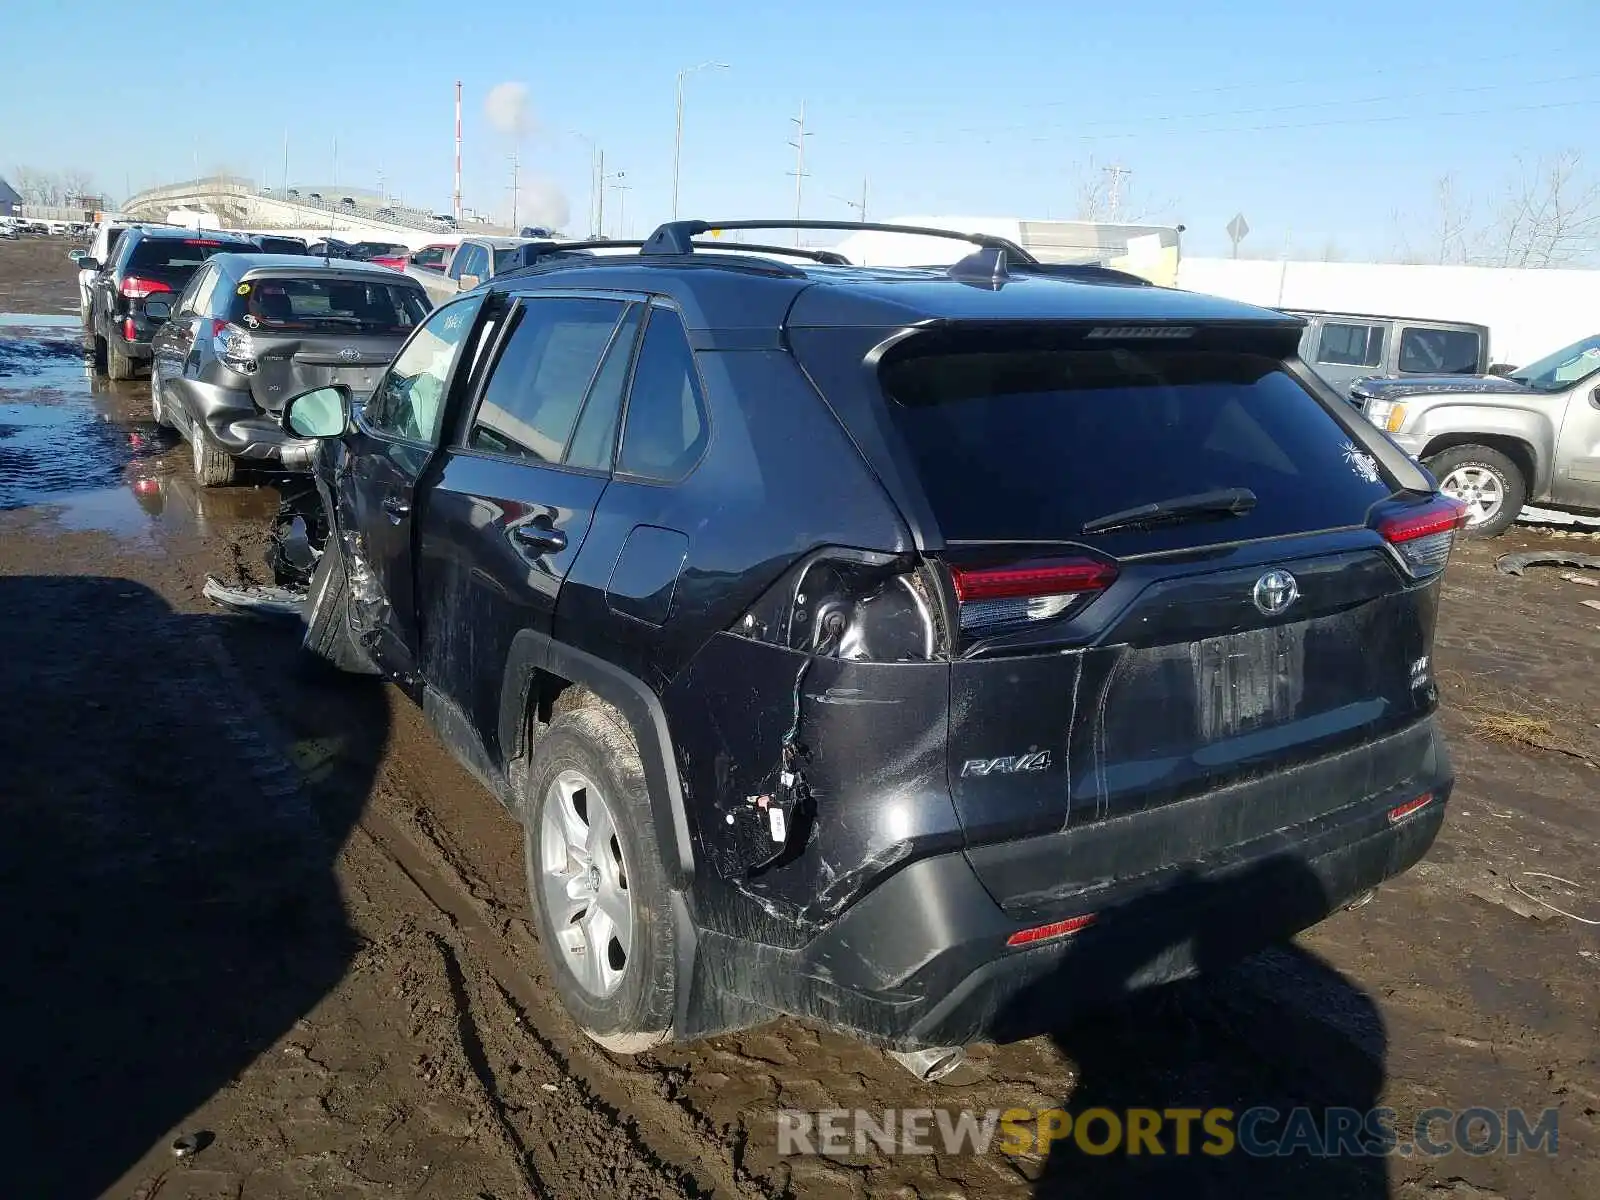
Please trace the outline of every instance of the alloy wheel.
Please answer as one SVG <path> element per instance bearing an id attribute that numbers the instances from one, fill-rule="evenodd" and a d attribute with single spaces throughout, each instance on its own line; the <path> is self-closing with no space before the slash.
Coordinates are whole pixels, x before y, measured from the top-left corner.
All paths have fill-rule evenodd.
<path id="1" fill-rule="evenodd" d="M 632 948 L 634 917 L 626 864 L 614 820 L 601 789 L 582 772 L 571 769 L 562 771 L 549 787 L 542 812 L 539 845 L 542 898 L 564 963 L 584 990 L 598 997 L 610 996 L 623 982 Z"/>

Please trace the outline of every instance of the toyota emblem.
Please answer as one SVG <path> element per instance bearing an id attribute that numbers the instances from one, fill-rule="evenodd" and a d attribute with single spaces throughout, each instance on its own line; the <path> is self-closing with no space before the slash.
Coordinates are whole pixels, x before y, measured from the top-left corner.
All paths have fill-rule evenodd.
<path id="1" fill-rule="evenodd" d="M 1281 569 L 1273 569 L 1259 578 L 1253 589 L 1253 601 L 1258 610 L 1266 615 L 1274 616 L 1284 613 L 1299 597 L 1298 583 L 1291 574 Z"/>
<path id="2" fill-rule="evenodd" d="M 340 349 L 339 353 L 340 359 L 345 361 L 354 362 L 360 357 L 359 352 L 356 348 L 348 347 Z"/>

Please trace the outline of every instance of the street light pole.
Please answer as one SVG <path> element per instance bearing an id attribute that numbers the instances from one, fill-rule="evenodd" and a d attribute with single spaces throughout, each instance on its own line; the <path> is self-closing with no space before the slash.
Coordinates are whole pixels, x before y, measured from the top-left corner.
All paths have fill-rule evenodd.
<path id="1" fill-rule="evenodd" d="M 687 75 L 705 69 L 728 69 L 728 64 L 714 61 L 708 61 L 678 71 L 676 79 L 676 105 L 675 138 L 672 181 L 671 212 L 672 218 L 676 219 L 678 215 L 678 206 L 684 107 L 684 80 Z"/>

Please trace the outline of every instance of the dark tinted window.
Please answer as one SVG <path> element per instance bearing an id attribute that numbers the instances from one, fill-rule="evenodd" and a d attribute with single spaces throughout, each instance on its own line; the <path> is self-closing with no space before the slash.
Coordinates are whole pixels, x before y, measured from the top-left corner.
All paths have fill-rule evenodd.
<path id="1" fill-rule="evenodd" d="M 107 259 L 114 257 L 117 248 L 126 229 L 119 228 L 108 231 L 107 252 Z"/>
<path id="2" fill-rule="evenodd" d="M 465 275 L 472 275 L 481 278 L 487 273 L 486 269 L 488 264 L 487 252 L 484 247 L 474 244 L 468 244 L 459 249 L 452 263 L 450 274 L 454 277 L 459 278 Z"/>
<path id="3" fill-rule="evenodd" d="M 612 462 L 622 402 L 638 332 L 645 310 L 644 305 L 632 305 L 613 337 L 612 342 L 595 380 L 568 449 L 566 459 L 569 465 L 609 470 Z"/>
<path id="4" fill-rule="evenodd" d="M 499 357 L 492 367 L 467 441 L 470 448 L 547 462 L 561 462 L 584 400 L 622 311 L 622 303 L 608 299 L 531 299 L 520 306 Z"/>
<path id="5" fill-rule="evenodd" d="M 432 269 L 438 269 L 442 266 L 446 252 L 443 247 L 431 247 L 416 252 L 411 258 L 412 265 Z"/>
<path id="6" fill-rule="evenodd" d="M 1322 327 L 1316 360 L 1323 364 L 1375 367 L 1381 366 L 1383 354 L 1384 327 L 1375 325 L 1336 323 L 1325 323 Z"/>
<path id="7" fill-rule="evenodd" d="M 1376 463 L 1274 359 L 1233 354 L 1120 350 L 1064 351 L 1026 349 L 990 351 L 980 341 L 970 351 L 929 353 L 890 360 L 880 372 L 893 420 L 904 436 L 944 536 L 954 540 L 1078 538 L 1085 522 L 1143 504 L 1225 488 L 1249 488 L 1259 502 L 1244 516 L 1150 532 L 1111 534 L 1132 552 L 1168 545 L 1226 541 L 1362 523 L 1371 504 L 1390 493 Z"/>
<path id="8" fill-rule="evenodd" d="M 263 253 L 303 255 L 307 253 L 306 243 L 298 239 L 264 236 L 258 239 L 258 243 Z"/>
<path id="9" fill-rule="evenodd" d="M 522 264 L 523 249 L 519 246 L 509 248 L 497 248 L 494 252 L 494 273 L 497 275 Z"/>
<path id="10" fill-rule="evenodd" d="M 136 274 L 139 270 L 194 271 L 214 254 L 230 251 L 253 251 L 253 247 L 200 238 L 143 238 L 134 243 L 128 258 L 127 269 Z"/>
<path id="11" fill-rule="evenodd" d="M 294 330 L 320 330 L 343 329 L 374 333 L 407 333 L 424 319 L 430 309 L 423 293 L 417 286 L 350 280 L 311 278 L 255 278 L 242 283 L 232 294 L 229 318 L 251 328 Z"/>
<path id="12" fill-rule="evenodd" d="M 651 314 L 640 349 L 629 396 L 626 423 L 618 464 L 620 471 L 667 482 L 679 479 L 697 463 L 709 433 L 698 374 L 685 329 L 676 313 L 656 307 Z"/>
<path id="13" fill-rule="evenodd" d="M 1442 374 L 1473 374 L 1479 370 L 1480 338 L 1472 331 L 1418 328 L 1406 328 L 1401 331 L 1398 369 L 1405 373 Z"/>

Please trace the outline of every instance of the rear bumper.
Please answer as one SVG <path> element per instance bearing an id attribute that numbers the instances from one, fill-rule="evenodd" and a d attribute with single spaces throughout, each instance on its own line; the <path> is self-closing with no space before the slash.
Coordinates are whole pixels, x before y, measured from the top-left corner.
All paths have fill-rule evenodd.
<path id="1" fill-rule="evenodd" d="M 1068 1016 L 1108 1004 L 1122 995 L 1225 965 L 1307 928 L 1422 859 L 1439 831 L 1453 781 L 1447 756 L 1430 719 L 1422 732 L 1436 743 L 1429 771 L 1377 793 L 1333 800 L 1318 817 L 1139 878 L 1100 880 L 1048 915 L 1023 919 L 1000 908 L 960 851 L 923 859 L 894 874 L 800 950 L 782 950 L 702 931 L 696 972 L 751 1005 L 819 1020 L 879 1043 L 902 1049 L 1021 1039 L 1056 1027 Z M 1008 947 L 1007 938 L 1025 928 L 1092 913 L 1094 922 L 1070 935 L 1020 948 Z M 1418 810 L 1392 821 L 1390 811 L 1426 792 L 1434 798 Z M 1038 838 L 1012 844 L 1018 856 L 1038 856 Z M 1136 815 L 1127 820 L 1128 839 L 1147 837 Z M 1315 780 L 1317 762 L 1282 774 Z"/>
<path id="2" fill-rule="evenodd" d="M 275 417 L 261 411 L 256 405 L 247 387 L 238 390 L 211 383 L 185 379 L 182 385 L 186 389 L 191 414 L 204 423 L 214 440 L 236 458 L 281 463 L 288 469 L 303 470 L 314 442 L 292 437 L 283 431 Z"/>

